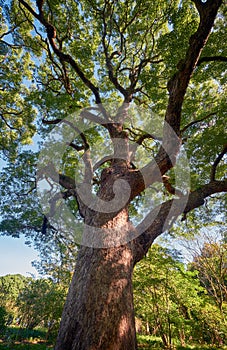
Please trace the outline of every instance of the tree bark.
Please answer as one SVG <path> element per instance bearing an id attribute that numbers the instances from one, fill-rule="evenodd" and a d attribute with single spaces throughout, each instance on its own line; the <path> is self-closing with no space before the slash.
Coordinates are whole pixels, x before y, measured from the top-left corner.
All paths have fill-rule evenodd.
<path id="1" fill-rule="evenodd" d="M 223 181 L 215 181 L 215 171 L 221 155 L 213 165 L 210 183 L 176 200 L 172 199 L 162 204 L 147 216 L 138 229 L 141 233 L 134 240 L 127 244 L 110 248 L 93 248 L 84 246 L 80 247 L 75 271 L 63 313 L 58 338 L 54 350 L 136 350 L 136 343 L 132 286 L 132 273 L 134 264 L 142 259 L 155 239 L 164 231 L 170 227 L 179 215 L 186 214 L 192 210 L 204 204 L 204 199 L 212 194 L 226 190 L 227 184 Z M 113 184 L 118 179 L 127 181 L 130 186 L 131 194 L 129 199 L 125 206 L 138 195 L 155 182 L 162 180 L 161 176 L 166 174 L 175 164 L 181 145 L 181 111 L 188 85 L 195 68 L 201 63 L 200 58 L 201 53 L 208 39 L 222 0 L 193 0 L 200 16 L 200 23 L 197 30 L 189 39 L 188 49 L 184 57 L 178 63 L 175 74 L 170 78 L 167 85 L 169 97 L 165 118 L 166 123 L 163 130 L 163 142 L 154 160 L 140 170 L 130 168 L 130 152 L 128 138 L 123 129 L 123 121 L 116 119 L 106 123 L 96 115 L 94 117 L 99 125 L 104 125 L 113 141 L 114 151 L 114 158 L 110 168 L 105 168 L 102 172 L 100 189 L 98 196 L 103 200 L 108 202 L 114 199 Z M 55 27 L 46 19 L 42 1 L 37 1 L 38 13 L 24 0 L 18 2 L 25 7 L 35 19 L 45 27 L 51 50 L 62 66 L 68 64 L 84 84 L 94 94 L 96 104 L 101 105 L 101 99 L 98 86 L 94 85 L 87 77 L 78 63 L 78 59 L 63 51 L 58 39 L 58 34 Z M 100 214 L 87 208 L 76 191 L 74 181 L 64 175 L 56 176 L 55 172 L 50 171 L 53 178 L 68 190 L 68 194 L 76 196 L 80 213 L 86 224 L 97 227 L 117 228 L 120 221 L 119 237 L 130 234 L 130 229 L 127 218 L 122 212 L 114 211 L 105 215 Z M 124 97 L 126 104 L 130 103 L 135 91 L 139 76 L 126 89 L 121 86 L 111 67 L 111 57 L 105 44 L 105 32 L 102 38 L 105 57 L 109 75 L 109 80 Z M 84 176 L 92 179 L 91 170 L 88 165 L 89 176 Z M 93 182 L 85 180 L 86 187 Z M 106 241 L 111 241 L 112 237 L 108 236 Z M 184 199 L 188 199 L 186 203 L 181 204 Z M 115 137 L 119 142 L 114 142 Z"/>
<path id="2" fill-rule="evenodd" d="M 160 205 L 153 221 L 153 212 L 146 218 L 150 219 L 150 226 L 136 238 L 125 245 L 109 248 L 94 248 L 82 246 L 79 252 L 75 271 L 63 313 L 58 337 L 55 350 L 136 350 L 136 336 L 133 305 L 132 274 L 135 263 L 142 259 L 156 237 L 160 235 L 181 214 L 186 213 L 203 204 L 205 198 L 211 194 L 227 190 L 227 183 L 223 181 L 214 181 L 189 194 L 186 207 L 181 205 L 182 197 L 174 203 L 172 199 Z M 130 234 L 132 227 L 128 220 L 127 210 L 123 209 L 114 219 L 105 224 L 107 229 L 119 227 L 119 234 Z M 101 216 L 97 216 L 96 221 L 97 225 L 102 220 Z M 171 223 L 166 226 L 165 221 L 168 216 Z M 91 217 L 89 221 L 95 218 Z"/>
<path id="3" fill-rule="evenodd" d="M 132 285 L 133 255 L 131 245 L 128 245 L 106 249 L 101 248 L 97 249 L 86 247 L 81 247 L 79 252 L 75 271 L 68 295 L 63 314 L 58 339 L 54 350 L 132 350 L 136 349 L 136 336 L 134 316 Z"/>

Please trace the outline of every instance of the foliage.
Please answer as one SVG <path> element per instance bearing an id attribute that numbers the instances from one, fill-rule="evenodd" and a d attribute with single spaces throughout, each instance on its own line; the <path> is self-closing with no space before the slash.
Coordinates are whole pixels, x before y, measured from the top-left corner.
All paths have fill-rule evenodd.
<path id="1" fill-rule="evenodd" d="M 38 326 L 45 326 L 48 330 L 48 335 L 52 332 L 58 330 L 61 315 L 67 290 L 64 285 L 60 285 L 55 283 L 48 279 L 40 279 L 31 281 L 29 285 L 19 294 L 18 299 L 18 305 L 21 316 L 20 322 L 21 326 L 29 329 L 33 329 Z"/>
<path id="2" fill-rule="evenodd" d="M 1 297 L 0 299 L 2 304 L 4 302 L 5 306 L 6 305 L 11 302 L 15 302 L 17 299 L 17 297 L 21 290 L 25 287 L 27 283 L 30 279 L 21 275 L 17 274 L 15 275 L 11 275 L 1 276 L 0 279 L 0 289 Z"/>
<path id="3" fill-rule="evenodd" d="M 163 349 L 163 344 L 162 346 L 160 338 L 152 336 L 144 335 L 138 335 L 138 349 L 149 350 L 150 350 L 154 349 L 159 350 Z M 225 346 L 220 346 L 222 347 L 217 346 L 207 345 L 196 344 L 195 342 L 195 344 L 183 346 L 176 344 L 174 347 L 174 349 L 179 350 L 205 350 L 212 349 L 214 350 L 221 349 L 225 350 L 227 347 Z"/>
<path id="4" fill-rule="evenodd" d="M 179 7 L 178 1 L 163 1 L 158 4 L 143 2 L 109 3 L 105 5 L 102 1 L 84 1 L 80 5 L 74 1 L 52 2 L 44 3 L 43 11 L 45 15 L 51 13 L 51 21 L 59 36 L 61 50 L 74 58 L 80 69 L 92 83 L 99 88 L 99 93 L 105 103 L 112 102 L 116 104 L 123 99 L 110 77 L 106 60 L 113 52 L 112 69 L 123 89 L 130 85 L 130 80 L 135 71 L 141 69 L 137 84 L 137 91 L 134 95 L 135 103 L 150 109 L 162 118 L 165 112 L 168 96 L 166 88 L 168 80 L 175 71 L 178 61 L 186 52 L 189 38 L 195 31 L 199 22 L 199 16 L 194 4 L 183 1 Z M 46 31 L 19 1 L 9 1 L 1 6 L 3 22 L 1 30 L 2 52 L 7 56 L 1 56 L 3 61 L 2 72 L 2 95 L 6 108 L 2 103 L 2 139 L 4 152 L 13 155 L 14 143 L 27 143 L 26 139 L 32 136 L 37 127 L 42 138 L 53 126 L 42 124 L 44 120 L 53 121 L 69 116 L 79 108 L 90 105 L 92 93 L 70 64 L 63 63 L 51 50 Z M 226 117 L 225 98 L 225 80 L 224 62 L 220 61 L 214 62 L 210 61 L 206 64 L 201 62 L 198 66 L 188 88 L 182 111 L 182 137 L 190 162 L 192 191 L 209 181 L 212 165 L 226 143 L 225 138 L 224 121 Z M 1 211 L 6 217 L 12 204 L 11 198 L 16 192 L 21 194 L 17 199 L 16 203 L 20 202 L 21 214 L 18 207 L 13 209 L 10 219 L 4 217 L 0 230 L 12 234 L 25 231 L 34 239 L 34 230 L 42 230 L 42 216 L 35 200 L 35 191 L 30 192 L 34 183 L 35 155 L 22 154 L 14 164 L 6 169 L 2 177 L 17 178 L 20 184 L 26 184 L 27 190 L 15 187 L 15 181 L 10 181 L 11 187 L 2 194 L 6 199 Z M 204 58 L 215 51 L 225 58 L 225 46 L 219 46 L 219 42 L 224 39 L 225 13 L 221 6 L 219 15 L 204 51 Z M 68 149 L 65 159 L 64 171 L 70 176 L 77 167 L 78 158 L 74 149 Z M 140 120 L 125 121 L 131 140 L 141 137 Z M 106 134 L 97 130 L 93 137 L 93 143 L 106 144 Z M 220 160 L 216 172 L 216 179 L 222 179 L 224 174 L 224 161 Z M 150 158 L 151 145 L 154 148 L 154 140 L 145 139 L 141 147 L 147 149 Z M 19 163 L 33 166 L 33 174 L 27 169 L 23 172 L 17 172 Z M 215 203 L 211 203 L 213 217 L 217 210 Z M 90 144 L 93 131 L 89 131 L 87 137 Z M 68 204 L 77 212 L 75 201 Z M 36 4 L 33 0 L 30 5 L 37 10 Z M 174 173 L 170 171 L 171 179 L 174 183 Z M 11 85 L 6 89 L 4 84 L 9 81 Z M 201 219 L 201 215 L 206 216 L 199 212 L 197 218 Z M 34 115 L 38 118 L 34 124 Z"/>
<path id="5" fill-rule="evenodd" d="M 18 317 L 17 300 L 18 296 L 22 290 L 26 287 L 31 279 L 32 278 L 25 277 L 21 275 L 17 274 L 18 275 L 11 275 L 1 276 L 0 279 L 0 306 L 5 308 L 7 312 L 8 317 L 7 318 L 7 324 L 9 324 L 17 322 Z"/>
<path id="6" fill-rule="evenodd" d="M 194 232 L 197 225 L 206 225 L 207 221 L 224 220 L 219 214 L 227 208 L 221 192 L 226 191 L 225 167 L 226 143 L 225 129 L 226 111 L 226 58 L 225 33 L 226 11 L 221 0 L 206 1 L 198 0 L 188 1 L 171 0 L 151 1 L 66 0 L 60 1 L 10 0 L 5 2 L 1 1 L 0 56 L 1 64 L 0 149 L 9 162 L 1 172 L 0 233 L 15 236 L 26 234 L 28 244 L 34 243 L 41 253 L 43 262 L 40 268 L 44 274 L 51 268 L 50 279 L 31 281 L 20 295 L 19 304 L 25 326 L 32 328 L 42 323 L 51 324 L 53 320 L 58 320 L 65 290 L 57 281 L 69 281 L 78 242 L 64 227 L 60 229 L 50 222 L 53 214 L 63 212 L 61 203 L 66 204 L 78 222 L 94 222 L 94 227 L 117 226 L 120 215 L 129 218 L 135 226 L 153 208 L 152 215 L 158 208 L 157 220 L 132 241 L 132 259 L 135 264 L 145 255 L 156 237 L 167 231 L 182 214 L 186 223 L 183 233 Z M 146 255 L 153 265 L 147 266 L 145 260 L 136 268 L 138 281 L 135 287 L 138 294 L 137 310 L 145 323 L 145 315 L 166 346 L 172 346 L 172 337 L 180 337 L 182 345 L 192 331 L 199 338 L 193 320 L 197 319 L 204 332 L 201 339 L 207 342 L 204 324 L 209 328 L 211 343 L 225 339 L 219 331 L 222 306 L 217 310 L 199 283 L 195 272 L 189 271 L 165 249 L 156 247 Z M 65 154 L 58 162 L 58 150 L 54 149 L 50 160 L 38 175 L 49 187 L 44 190 L 45 196 L 54 191 L 54 200 L 46 200 L 44 214 L 37 200 L 37 152 L 26 149 L 36 131 L 41 142 L 55 125 L 63 125 L 73 113 L 89 106 L 80 116 L 80 123 L 75 125 L 79 132 L 73 140 L 64 140 Z M 126 180 L 131 187 L 130 197 L 121 213 L 94 212 L 80 197 L 77 176 L 89 193 L 107 201 L 114 197 L 113 185 L 116 180 Z M 186 189 L 184 167 L 176 167 L 182 154 L 186 150 L 189 160 L 191 183 Z M 223 288 L 217 293 L 212 286 L 216 277 L 210 279 L 199 271 L 208 293 L 214 292 L 222 299 Z M 205 247 L 205 252 L 212 251 L 211 266 L 219 266 L 216 247 Z M 156 124 L 161 120 L 161 129 L 147 135 L 148 126 Z M 112 154 L 111 159 L 100 158 L 100 150 Z M 152 313 L 144 309 L 149 297 L 152 302 Z M 204 259 L 204 252 L 195 262 L 199 270 Z M 170 137 L 167 124 L 173 129 L 177 136 Z M 182 223 L 178 221 L 171 233 L 177 232 Z M 135 110 L 142 110 L 143 106 L 148 112 L 147 117 Z M 98 121 L 96 127 L 88 128 L 92 120 Z M 120 157 L 116 138 L 122 142 Z M 80 133 L 80 126 L 87 126 L 86 132 Z M 186 199 L 185 208 L 181 207 L 182 199 Z M 177 172 L 182 185 L 177 185 Z M 158 267 L 159 276 L 152 266 Z M 55 306 L 53 296 L 59 303 Z M 47 307 L 53 304 L 55 309 Z"/>
<path id="7" fill-rule="evenodd" d="M 53 349 L 52 346 L 46 346 L 46 344 L 14 344 L 12 349 L 8 344 L 4 345 L 0 344 L 0 350 L 6 350 L 10 349 L 17 350 L 44 350 Z"/>
<path id="8" fill-rule="evenodd" d="M 26 329 L 16 326 L 12 327 L 7 327 L 7 328 L 3 337 L 2 337 L 5 342 L 9 344 L 11 343 L 22 342 L 33 342 L 33 343 L 37 342 L 41 342 L 45 340 L 46 340 L 46 331 L 45 331 L 38 329 L 32 330 Z"/>
<path id="9" fill-rule="evenodd" d="M 36 114 L 31 99 L 32 85 L 28 84 L 29 81 L 32 77 L 32 72 L 34 68 L 34 64 L 29 53 L 25 52 L 19 43 L 15 45 L 11 44 L 13 40 L 11 31 L 8 26 L 7 21 L 8 16 L 4 12 L 2 7 L 0 7 L 0 16 L 1 20 L 0 35 L 0 92 L 1 96 L 0 117 L 0 126 L 1 130 L 0 141 L 0 155 L 6 158 L 14 159 L 17 153 L 17 149 L 26 144 L 31 144 L 33 136 L 36 130 L 34 123 Z"/>
<path id="10" fill-rule="evenodd" d="M 39 206 L 33 195 L 35 188 L 35 183 L 36 171 L 34 166 L 38 156 L 30 151 L 26 151 L 21 154 L 12 162 L 5 166 L 4 170 L 0 173 L 1 179 L 1 183 L 2 185 L 0 189 L 1 196 L 5 198 L 5 200 L 1 208 L 2 212 L 1 219 L 1 232 L 11 235 L 15 237 L 19 237 L 19 234 L 28 232 L 35 234 L 38 226 L 39 228 L 42 222 L 42 218 Z M 35 236 L 33 240 L 35 242 Z"/>
<path id="11" fill-rule="evenodd" d="M 196 272 L 185 270 L 184 265 L 172 255 L 168 249 L 161 247 L 157 245 L 153 245 L 148 254 L 136 267 L 134 274 L 134 282 L 136 315 L 143 321 L 144 329 L 161 337 L 164 346 L 171 347 L 173 339 L 179 339 L 182 345 L 195 341 L 200 341 L 211 344 L 221 344 L 226 341 L 226 325 L 219 310 L 206 295 L 205 289 L 201 286 Z"/>
<path id="12" fill-rule="evenodd" d="M 6 307 L 0 306 L 0 335 L 4 332 L 6 327 L 8 315 L 7 316 L 7 312 L 5 308 Z"/>
<path id="13" fill-rule="evenodd" d="M 54 272 L 52 270 L 52 279 L 48 278 L 36 279 L 19 275 L 9 275 L 0 277 L 0 290 L 2 317 L 1 319 L 8 325 L 19 325 L 24 328 L 28 329 L 28 332 L 38 326 L 44 326 L 47 330 L 47 337 L 54 337 L 59 324 L 60 318 L 67 291 L 70 275 L 67 280 L 63 269 L 60 277 L 60 270 L 56 267 L 58 279 L 55 276 Z M 8 334 L 7 330 L 8 335 L 11 339 L 15 338 L 26 337 L 26 331 L 22 335 L 22 331 Z M 33 336 L 29 333 L 31 338 Z M 3 312 L 6 310 L 6 314 Z"/>
<path id="14" fill-rule="evenodd" d="M 198 276 L 201 283 L 206 289 L 209 295 L 211 295 L 221 312 L 224 312 L 227 306 L 227 244 L 222 241 L 215 241 L 214 237 L 210 237 L 210 239 L 206 239 L 203 244 L 197 244 L 193 252 L 193 261 L 190 268 L 198 271 Z"/>

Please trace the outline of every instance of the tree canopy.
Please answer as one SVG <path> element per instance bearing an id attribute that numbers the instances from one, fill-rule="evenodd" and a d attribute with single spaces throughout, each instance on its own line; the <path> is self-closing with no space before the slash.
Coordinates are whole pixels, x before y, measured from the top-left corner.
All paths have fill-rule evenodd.
<path id="1" fill-rule="evenodd" d="M 223 222 L 226 208 L 224 193 L 227 189 L 227 184 L 224 171 L 227 147 L 225 130 L 226 110 L 226 11 L 222 0 L 205 0 L 181 1 L 175 0 L 147 1 L 87 0 L 81 1 L 10 0 L 0 2 L 2 23 L 0 35 L 1 73 L 1 129 L 0 146 L 3 157 L 9 161 L 1 172 L 1 215 L 0 229 L 2 233 L 17 236 L 23 233 L 38 246 L 44 256 L 58 257 L 64 261 L 65 255 L 78 249 L 77 265 L 63 314 L 62 325 L 56 349 L 74 349 L 81 344 L 80 350 L 86 349 L 100 339 L 100 350 L 114 341 L 120 350 L 124 338 L 124 347 L 134 349 L 136 345 L 134 330 L 131 276 L 133 267 L 145 256 L 155 239 L 165 232 L 175 233 L 203 225 L 208 221 Z M 42 150 L 39 154 L 28 146 L 35 133 Z M 109 334 L 105 333 L 102 317 L 106 312 L 108 316 Z M 86 314 L 82 311 L 86 294 Z M 97 327 L 99 334 L 94 332 L 98 319 L 101 324 Z M 82 326 L 84 337 L 80 336 Z M 101 310 L 100 302 L 105 310 Z"/>
<path id="2" fill-rule="evenodd" d="M 133 102 L 138 108 L 152 111 L 152 119 L 136 114 L 125 120 L 124 129 L 132 143 L 137 143 L 139 158 L 149 162 L 153 155 L 163 175 L 167 172 L 168 177 L 164 182 L 164 198 L 170 199 L 174 191 L 175 173 L 172 169 L 174 162 L 174 158 L 182 146 L 187 153 L 190 169 L 191 186 L 188 190 L 192 191 L 191 202 L 185 210 L 185 214 L 198 205 L 207 195 L 227 189 L 224 180 L 224 156 L 226 152 L 225 124 L 226 112 L 225 104 L 226 84 L 226 55 L 224 42 L 225 34 L 225 15 L 224 6 L 220 6 L 213 28 L 207 41 L 205 30 L 208 19 L 207 13 L 210 2 L 163 1 L 158 3 L 152 2 L 105 2 L 94 1 L 28 2 L 22 1 L 8 1 L 1 4 L 2 25 L 1 30 L 1 92 L 2 98 L 1 111 L 2 149 L 4 155 L 15 155 L 16 146 L 30 142 L 31 137 L 37 129 L 41 138 L 64 118 L 83 108 L 96 104 L 120 106 L 122 102 L 129 103 Z M 22 149 L 22 153 L 12 167 L 8 167 L 2 175 L 2 198 L 5 194 L 5 203 L 2 208 L 3 218 L 1 228 L 2 232 L 24 232 L 24 230 L 39 230 L 42 226 L 42 215 L 35 214 L 37 205 L 31 198 L 35 190 L 35 182 L 34 171 L 37 160 L 35 155 L 24 154 Z M 108 127 L 108 123 L 91 110 L 79 116 L 98 123 L 97 127 L 76 139 L 67 149 L 62 172 L 65 176 L 74 176 L 75 167 L 80 167 L 82 153 L 96 144 L 101 145 L 108 142 L 109 137 L 106 131 L 113 137 Z M 160 120 L 165 119 L 182 140 L 183 146 L 176 142 L 175 149 L 170 152 L 167 137 L 159 150 L 162 135 L 155 136 L 146 132 L 156 115 Z M 158 179 L 151 177 L 153 163 L 151 162 L 145 175 L 146 187 Z M 176 97 L 173 85 L 179 82 L 182 75 L 186 78 Z M 145 188 L 140 179 L 133 198 Z M 172 165 L 168 164 L 162 146 L 166 153 L 172 152 Z M 100 172 L 98 169 L 94 183 L 96 190 L 100 180 Z M 62 181 L 63 190 L 66 194 L 70 186 Z M 72 208 L 77 208 L 75 201 L 68 199 Z M 109 120 L 112 125 L 116 121 L 112 114 Z M 207 42 L 199 43 L 199 35 Z M 16 194 L 17 200 L 12 203 L 11 198 Z M 8 211 L 9 205 L 13 209 L 10 217 Z M 8 181 L 8 174 L 12 174 L 12 181 Z M 196 51 L 200 51 L 205 46 L 200 57 Z M 101 169 L 107 165 L 104 158 Z M 171 107 L 171 95 L 175 100 Z M 135 167 L 139 167 L 141 163 L 136 162 Z M 200 32 L 202 25 L 205 29 Z"/>

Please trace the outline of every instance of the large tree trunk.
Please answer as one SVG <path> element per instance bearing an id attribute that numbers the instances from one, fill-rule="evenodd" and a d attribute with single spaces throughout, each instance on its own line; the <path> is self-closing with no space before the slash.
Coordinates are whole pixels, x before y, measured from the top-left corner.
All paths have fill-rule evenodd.
<path id="1" fill-rule="evenodd" d="M 81 248 L 78 256 L 76 269 L 72 281 L 62 317 L 59 334 L 55 348 L 55 350 L 130 350 L 136 349 L 136 336 L 134 318 L 133 302 L 132 283 L 133 257 L 130 245 L 105 249 L 97 249 L 85 247 Z"/>

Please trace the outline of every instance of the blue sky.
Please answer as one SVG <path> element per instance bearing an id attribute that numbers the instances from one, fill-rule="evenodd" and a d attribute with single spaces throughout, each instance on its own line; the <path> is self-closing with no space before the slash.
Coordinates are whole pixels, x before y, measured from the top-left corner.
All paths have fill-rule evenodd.
<path id="1" fill-rule="evenodd" d="M 38 259 L 38 254 L 33 248 L 26 246 L 24 238 L 20 238 L 4 237 L 0 236 L 0 276 L 8 274 L 16 274 L 18 273 L 27 276 L 31 274 L 38 275 L 37 271 L 32 266 L 31 262 Z"/>
<path id="2" fill-rule="evenodd" d="M 33 268 L 31 263 L 33 260 L 37 260 L 38 256 L 37 252 L 32 248 L 25 245 L 25 238 L 15 238 L 3 236 L 0 236 L 0 276 L 8 274 L 15 274 L 19 273 L 23 275 L 27 276 L 31 273 L 37 275 L 37 271 Z M 0 170 L 4 166 L 5 162 L 0 159 Z"/>

